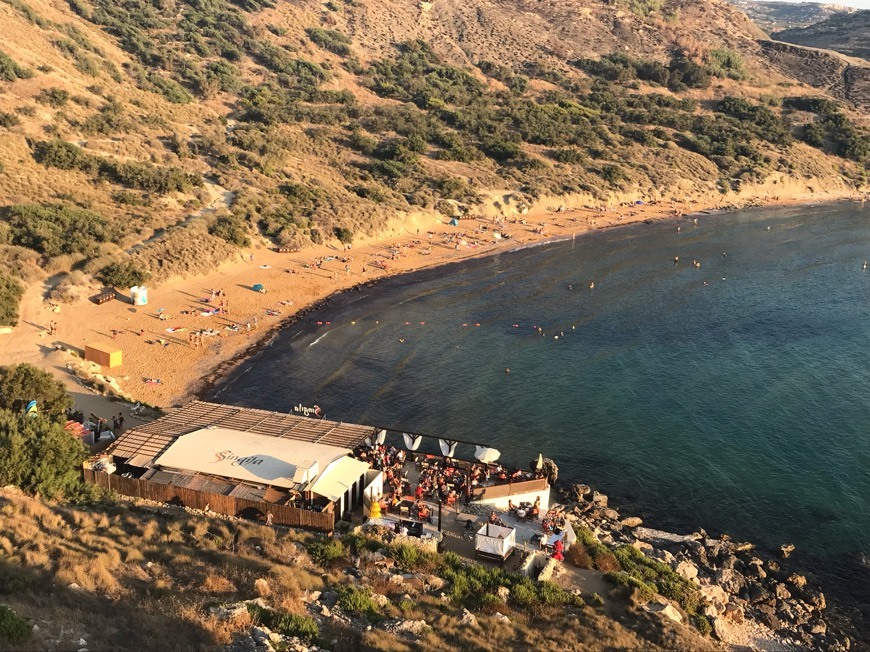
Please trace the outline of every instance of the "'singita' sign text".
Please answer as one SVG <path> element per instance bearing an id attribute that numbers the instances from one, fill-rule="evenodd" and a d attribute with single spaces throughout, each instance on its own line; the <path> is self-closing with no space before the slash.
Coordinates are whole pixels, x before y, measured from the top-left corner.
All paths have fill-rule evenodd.
<path id="1" fill-rule="evenodd" d="M 215 463 L 229 461 L 232 466 L 250 466 L 263 464 L 264 459 L 256 455 L 243 456 L 235 455 L 231 450 L 226 450 L 215 453 L 215 459 L 211 462 Z"/>
<path id="2" fill-rule="evenodd" d="M 308 416 L 316 418 L 323 418 L 323 413 L 321 409 L 317 404 L 312 407 L 303 406 L 301 403 L 293 407 L 293 412 L 308 417 Z"/>

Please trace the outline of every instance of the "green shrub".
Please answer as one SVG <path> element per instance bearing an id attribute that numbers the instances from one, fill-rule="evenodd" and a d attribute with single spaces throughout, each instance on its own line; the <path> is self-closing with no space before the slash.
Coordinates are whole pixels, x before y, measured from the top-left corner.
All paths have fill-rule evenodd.
<path id="1" fill-rule="evenodd" d="M 0 641 L 10 644 L 16 644 L 21 643 L 27 639 L 30 635 L 31 629 L 26 620 L 19 616 L 8 606 L 4 604 L 0 604 Z"/>
<path id="2" fill-rule="evenodd" d="M 34 157 L 36 161 L 43 165 L 64 170 L 76 170 L 96 172 L 98 168 L 98 162 L 96 158 L 88 154 L 75 144 L 58 139 L 50 141 L 39 141 L 34 146 Z"/>
<path id="3" fill-rule="evenodd" d="M 103 217 L 89 210 L 63 204 L 31 204 L 27 205 L 15 205 L 0 209 L 0 217 L 9 224 L 12 244 L 29 248 L 51 257 L 63 254 L 80 253 L 92 250 L 94 244 L 108 241 L 112 239 L 114 231 Z"/>
<path id="4" fill-rule="evenodd" d="M 88 455 L 88 451 L 80 440 L 70 437 L 60 420 L 44 414 L 32 416 L 6 410 L 0 410 L 0 446 L 4 452 L 0 460 L 0 482 L 17 486 L 25 491 L 49 498 L 57 498 L 76 494 L 82 486 L 81 465 Z"/>
<path id="5" fill-rule="evenodd" d="M 563 149 L 553 150 L 550 154 L 552 158 L 558 162 L 566 164 L 584 164 L 589 158 L 581 151 L 575 148 L 567 148 Z"/>
<path id="6" fill-rule="evenodd" d="M 29 364 L 25 363 L 0 367 L 0 409 L 22 414 L 29 401 L 36 400 L 39 412 L 44 415 L 51 415 L 65 422 L 65 411 L 73 406 L 72 399 L 61 382 L 55 379 L 52 374 Z"/>
<path id="7" fill-rule="evenodd" d="M 19 304 L 25 290 L 18 280 L 10 276 L 3 272 L 0 272 L 0 326 L 16 326 L 19 318 Z"/>
<path id="8" fill-rule="evenodd" d="M 350 39 L 345 35 L 333 30 L 312 27 L 305 30 L 310 40 L 322 48 L 339 55 L 343 56 L 347 56 L 351 54 Z"/>
<path id="9" fill-rule="evenodd" d="M 68 102 L 70 95 L 68 91 L 58 88 L 44 88 L 33 98 L 38 102 L 55 108 L 59 108 L 63 106 Z"/>
<path id="10" fill-rule="evenodd" d="M 604 574 L 604 579 L 613 584 L 619 586 L 627 586 L 638 590 L 638 598 L 642 601 L 648 601 L 652 599 L 656 592 L 652 586 L 624 572 L 611 571 Z"/>
<path id="11" fill-rule="evenodd" d="M 708 56 L 707 66 L 711 73 L 720 77 L 726 77 L 738 80 L 745 79 L 746 74 L 743 57 L 737 52 L 733 50 L 725 48 L 711 50 Z"/>
<path id="12" fill-rule="evenodd" d="M 703 635 L 708 636 L 712 631 L 712 626 L 709 620 L 706 615 L 702 614 L 697 614 L 692 616 L 691 617 L 691 621 L 699 631 Z"/>
<path id="13" fill-rule="evenodd" d="M 246 221 L 241 217 L 231 214 L 226 214 L 217 216 L 214 222 L 209 228 L 209 233 L 225 240 L 230 243 L 240 247 L 248 247 L 250 243 Z"/>
<path id="14" fill-rule="evenodd" d="M 148 272 L 140 269 L 133 262 L 116 262 L 100 269 L 97 275 L 98 280 L 111 287 L 126 288 L 141 285 L 148 280 L 149 276 Z"/>
<path id="15" fill-rule="evenodd" d="M 155 72 L 150 72 L 147 77 L 147 80 L 153 88 L 171 103 L 184 104 L 190 102 L 193 98 L 189 92 L 172 79 L 166 78 Z"/>
<path id="16" fill-rule="evenodd" d="M 349 585 L 342 585 L 337 588 L 339 594 L 338 605 L 345 611 L 352 614 L 360 615 L 373 616 L 378 613 L 378 608 L 376 603 L 372 599 L 370 590 L 366 588 L 359 588 Z"/>
<path id="17" fill-rule="evenodd" d="M 272 630 L 289 637 L 297 637 L 311 643 L 316 642 L 319 636 L 319 628 L 317 623 L 314 619 L 307 616 L 292 614 L 282 614 L 268 627 Z"/>
<path id="18" fill-rule="evenodd" d="M 247 609 L 253 620 L 257 623 L 288 637 L 297 637 L 311 643 L 316 643 L 319 636 L 319 628 L 315 620 L 309 617 L 295 614 L 281 613 L 260 606 L 256 604 L 248 603 Z"/>
<path id="19" fill-rule="evenodd" d="M 6 112 L 0 111 L 0 127 L 8 129 L 20 125 L 20 119 L 15 114 Z"/>
<path id="20" fill-rule="evenodd" d="M 17 79 L 23 79 L 33 77 L 33 71 L 19 65 L 0 50 L 0 81 L 7 81 L 11 82 Z"/>
<path id="21" fill-rule="evenodd" d="M 98 113 L 87 118 L 81 126 L 84 133 L 91 134 L 113 135 L 113 134 L 127 131 L 130 127 L 130 122 L 125 113 L 122 105 L 118 102 L 114 100 L 110 100 L 103 106 Z"/>
<path id="22" fill-rule="evenodd" d="M 523 608 L 528 608 L 538 603 L 538 595 L 534 585 L 531 581 L 524 581 L 516 584 L 511 590 L 511 597 L 516 604 Z"/>
<path id="23" fill-rule="evenodd" d="M 345 555 L 345 549 L 342 541 L 335 539 L 327 539 L 313 542 L 308 548 L 309 555 L 315 563 L 325 567 L 335 560 L 341 558 Z"/>
<path id="24" fill-rule="evenodd" d="M 333 233 L 336 238 L 343 244 L 348 244 L 352 243 L 353 239 L 353 232 L 349 228 L 337 226 L 333 228 Z"/>
<path id="25" fill-rule="evenodd" d="M 14 8 L 27 20 L 38 27 L 45 29 L 52 26 L 51 22 L 44 19 L 31 7 L 21 0 L 2 0 L 7 4 Z"/>
<path id="26" fill-rule="evenodd" d="M 711 83 L 710 73 L 702 66 L 691 60 L 684 57 L 676 56 L 671 61 L 669 68 L 670 73 L 668 83 L 668 87 L 675 92 L 689 88 L 708 88 Z"/>

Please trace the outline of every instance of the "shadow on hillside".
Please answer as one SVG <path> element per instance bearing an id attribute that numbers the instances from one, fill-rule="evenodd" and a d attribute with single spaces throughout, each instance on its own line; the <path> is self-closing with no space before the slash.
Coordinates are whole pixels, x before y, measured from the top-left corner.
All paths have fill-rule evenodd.
<path id="1" fill-rule="evenodd" d="M 17 645 L 3 642 L 3 649 L 12 652 L 40 649 L 77 649 L 83 646 L 78 639 L 85 639 L 88 649 L 125 651 L 197 650 L 217 644 L 206 630 L 194 623 L 162 613 L 150 613 L 134 600 L 114 599 L 84 590 L 60 586 L 48 572 L 19 566 L 5 559 L 0 559 L 0 599 L 28 621 L 29 625 L 38 627 L 27 640 Z M 166 600 L 177 601 L 168 595 Z"/>

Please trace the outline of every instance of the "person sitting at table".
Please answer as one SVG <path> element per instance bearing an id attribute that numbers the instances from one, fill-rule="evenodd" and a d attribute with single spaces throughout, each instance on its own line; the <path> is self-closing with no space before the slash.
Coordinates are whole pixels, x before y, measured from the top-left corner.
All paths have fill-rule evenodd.
<path id="1" fill-rule="evenodd" d="M 418 484 L 415 490 L 414 494 L 415 500 L 419 500 L 423 497 L 424 491 L 422 484 Z"/>
<path id="2" fill-rule="evenodd" d="M 532 519 L 537 519 L 539 516 L 540 510 L 538 505 L 537 502 L 531 507 L 529 514 Z"/>
<path id="3" fill-rule="evenodd" d="M 424 504 L 420 504 L 418 508 L 418 516 L 419 520 L 429 522 L 427 523 L 432 523 L 431 513 L 429 508 Z"/>
<path id="4" fill-rule="evenodd" d="M 390 506 L 393 511 L 397 511 L 398 508 L 401 502 L 400 494 L 394 493 L 391 499 Z"/>
<path id="5" fill-rule="evenodd" d="M 517 509 L 518 509 L 516 505 L 514 505 L 511 499 L 509 499 L 508 504 L 508 511 L 512 513 L 516 513 Z"/>
<path id="6" fill-rule="evenodd" d="M 489 518 L 489 523 L 492 524 L 496 524 L 499 520 L 499 518 L 497 512 L 493 510 L 490 515 Z"/>

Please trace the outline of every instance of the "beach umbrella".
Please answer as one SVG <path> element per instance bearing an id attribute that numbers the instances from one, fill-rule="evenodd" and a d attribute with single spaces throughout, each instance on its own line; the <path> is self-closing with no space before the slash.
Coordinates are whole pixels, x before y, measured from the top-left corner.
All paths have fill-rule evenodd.
<path id="1" fill-rule="evenodd" d="M 404 442 L 407 449 L 412 451 L 416 451 L 419 447 L 422 441 L 422 436 L 420 435 L 413 436 L 407 433 L 403 433 Z"/>
<path id="2" fill-rule="evenodd" d="M 458 442 L 451 440 L 439 439 L 439 446 L 443 456 L 448 457 L 453 457 L 455 452 L 456 447 Z"/>
<path id="3" fill-rule="evenodd" d="M 387 432 L 386 429 L 381 429 L 377 434 L 377 436 L 376 441 L 378 445 L 382 445 L 384 444 Z"/>
<path id="4" fill-rule="evenodd" d="M 500 451 L 494 448 L 477 445 L 475 455 L 476 458 L 483 463 L 490 463 L 496 461 L 500 456 Z"/>

